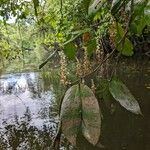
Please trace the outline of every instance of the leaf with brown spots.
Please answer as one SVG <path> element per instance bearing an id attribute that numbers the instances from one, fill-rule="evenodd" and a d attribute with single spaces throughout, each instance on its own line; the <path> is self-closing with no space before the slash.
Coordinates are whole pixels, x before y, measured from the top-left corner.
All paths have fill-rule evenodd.
<path id="1" fill-rule="evenodd" d="M 81 85 L 81 92 L 82 108 L 82 132 L 84 136 L 91 144 L 96 145 L 98 141 L 100 136 L 101 122 L 101 115 L 99 105 L 97 100 L 94 94 L 91 89 L 87 86 L 85 85 Z"/>
<path id="2" fill-rule="evenodd" d="M 61 117 L 62 132 L 70 143 L 73 145 L 76 145 L 76 138 L 80 128 L 81 124 L 81 103 L 79 95 L 79 90 L 78 85 L 75 85 L 68 89 L 64 97 L 61 108 L 61 113 L 60 117 Z"/>
<path id="3" fill-rule="evenodd" d="M 75 146 L 76 144 L 77 139 L 76 139 L 79 132 L 81 130 L 83 135 L 91 144 L 96 145 L 99 139 L 100 135 L 101 120 L 101 116 L 98 102 L 95 96 L 92 91 L 88 86 L 81 84 L 79 85 L 75 85 L 68 89 L 64 97 L 61 108 L 61 118 L 62 132 L 71 144 Z"/>

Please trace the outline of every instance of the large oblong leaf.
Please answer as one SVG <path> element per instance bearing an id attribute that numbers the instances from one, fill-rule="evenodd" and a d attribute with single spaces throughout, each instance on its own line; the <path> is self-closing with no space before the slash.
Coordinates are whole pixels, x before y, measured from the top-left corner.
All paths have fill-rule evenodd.
<path id="1" fill-rule="evenodd" d="M 124 84 L 120 81 L 116 79 L 112 79 L 112 80 L 109 85 L 109 90 L 115 100 L 119 102 L 121 105 L 122 106 L 128 110 L 129 111 L 135 114 L 142 114 L 140 108 L 139 104 L 138 103 L 134 97 L 126 86 L 125 84 Z"/>
<path id="2" fill-rule="evenodd" d="M 88 140 L 91 144 L 96 145 L 98 141 L 100 136 L 101 120 L 101 115 L 99 105 L 97 100 L 91 89 L 87 86 L 82 84 L 78 85 L 75 85 L 68 89 L 64 97 L 61 108 L 61 116 L 60 114 L 61 120 L 61 124 L 62 132 L 70 143 L 75 146 L 76 144 L 77 138 L 79 131 L 82 131 L 83 136 Z"/>
<path id="3" fill-rule="evenodd" d="M 76 141 L 77 135 L 79 131 L 81 123 L 81 115 L 80 108 L 81 102 L 79 96 L 79 90 L 78 85 L 75 85 L 68 89 L 64 97 L 61 107 L 61 111 L 60 116 L 61 120 L 62 132 L 70 143 L 75 146 L 76 145 Z"/>
<path id="4" fill-rule="evenodd" d="M 100 135 L 101 121 L 101 117 L 99 105 L 97 100 L 94 94 L 91 89 L 87 86 L 86 85 L 82 85 L 80 86 L 81 90 L 81 94 L 82 106 L 82 131 L 83 135 L 91 144 L 96 145 L 99 139 Z"/>

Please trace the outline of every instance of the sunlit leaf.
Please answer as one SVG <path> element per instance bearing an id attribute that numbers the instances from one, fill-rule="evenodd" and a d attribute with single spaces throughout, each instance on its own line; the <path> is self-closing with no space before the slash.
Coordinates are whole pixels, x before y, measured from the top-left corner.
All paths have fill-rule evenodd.
<path id="1" fill-rule="evenodd" d="M 124 84 L 120 81 L 116 79 L 112 79 L 112 80 L 109 85 L 109 88 L 110 92 L 115 100 L 119 102 L 121 105 L 122 106 L 129 111 L 135 114 L 141 114 L 141 112 L 140 107 L 138 103 L 134 97 L 126 86 L 125 84 Z"/>

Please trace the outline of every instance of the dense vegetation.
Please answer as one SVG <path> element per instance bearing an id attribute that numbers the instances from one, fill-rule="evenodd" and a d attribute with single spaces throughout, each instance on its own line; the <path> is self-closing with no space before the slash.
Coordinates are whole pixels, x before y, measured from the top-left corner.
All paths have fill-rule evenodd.
<path id="1" fill-rule="evenodd" d="M 116 70 L 119 63 L 125 59 L 134 58 L 136 54 L 149 57 L 150 53 L 149 49 L 150 47 L 149 39 L 150 31 L 150 0 L 75 0 L 77 1 L 69 0 L 42 0 L 0 0 L 0 24 L 1 28 L 0 33 L 0 70 L 4 70 L 8 71 L 21 67 L 25 70 L 30 68 L 39 69 L 51 67 L 52 75 L 52 80 L 56 97 L 61 109 L 59 110 L 60 116 L 60 123 L 56 137 L 53 145 L 54 149 L 58 149 L 62 132 L 70 144 L 77 146 L 77 137 L 80 130 L 84 139 L 93 145 L 97 144 L 101 135 L 102 114 L 101 110 L 102 104 L 111 99 L 109 109 L 117 102 L 124 108 L 133 113 L 142 115 L 139 104 L 123 82 L 118 79 Z"/>

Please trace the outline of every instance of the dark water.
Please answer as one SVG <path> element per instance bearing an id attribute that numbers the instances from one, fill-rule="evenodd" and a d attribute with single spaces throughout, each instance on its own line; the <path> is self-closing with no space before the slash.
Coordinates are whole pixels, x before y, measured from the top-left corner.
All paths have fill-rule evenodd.
<path id="1" fill-rule="evenodd" d="M 54 96 L 52 90 L 52 85 L 43 77 L 42 73 L 38 73 L 30 72 L 31 73 L 12 74 L 6 75 L 2 75 L 0 79 L 0 150 L 22 150 L 26 149 L 33 150 L 46 150 L 51 149 L 50 147 L 53 138 L 56 132 L 56 128 L 58 120 L 58 116 L 53 110 L 56 104 Z M 112 114 L 103 103 L 102 114 L 103 112 L 102 129 L 101 134 L 100 141 L 96 147 L 94 147 L 87 142 L 83 137 L 79 137 L 78 145 L 77 149 L 84 150 L 142 150 L 150 150 L 150 65 L 148 61 L 142 64 L 135 63 L 131 65 L 129 61 L 128 64 L 120 64 L 120 68 L 119 68 L 117 73 L 119 77 L 128 87 L 138 101 L 142 110 L 143 116 L 135 115 L 127 111 L 118 104 L 115 104 L 115 112 Z"/>

